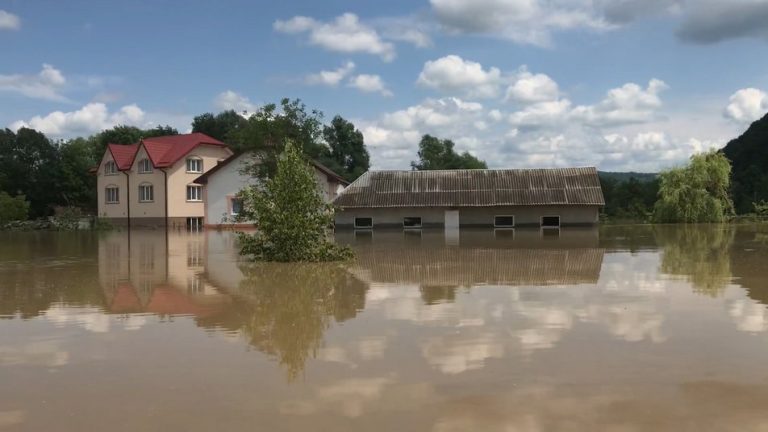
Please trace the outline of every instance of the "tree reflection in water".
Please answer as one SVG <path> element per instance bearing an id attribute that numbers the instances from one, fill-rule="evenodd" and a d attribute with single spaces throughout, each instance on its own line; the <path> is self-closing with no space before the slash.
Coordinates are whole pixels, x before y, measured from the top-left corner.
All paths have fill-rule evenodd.
<path id="1" fill-rule="evenodd" d="M 333 322 L 341 322 L 353 318 L 364 308 L 367 285 L 354 278 L 341 263 L 301 264 L 260 263 L 256 264 L 243 264 L 240 268 L 244 275 L 235 292 L 230 292 L 236 299 L 228 310 L 214 318 L 215 323 L 205 319 L 203 325 L 214 325 L 241 332 L 256 349 L 276 357 L 281 365 L 285 368 L 290 381 L 302 373 L 307 360 L 314 357 L 322 346 L 324 333 Z"/>
<path id="2" fill-rule="evenodd" d="M 711 225 L 689 225 L 659 226 L 655 227 L 655 234 L 658 244 L 663 250 L 661 262 L 661 272 L 671 275 L 683 277 L 693 285 L 694 292 L 712 297 L 720 296 L 732 278 L 730 254 L 736 229 L 732 225 L 722 224 L 713 224 Z"/>

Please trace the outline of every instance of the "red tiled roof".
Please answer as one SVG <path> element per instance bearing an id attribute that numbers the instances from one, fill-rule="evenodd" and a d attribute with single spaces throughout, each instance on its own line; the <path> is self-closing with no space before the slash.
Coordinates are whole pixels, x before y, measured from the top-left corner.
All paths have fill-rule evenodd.
<path id="1" fill-rule="evenodd" d="M 140 144 L 143 144 L 154 166 L 157 168 L 169 167 L 185 156 L 195 148 L 200 145 L 210 145 L 226 147 L 226 144 L 202 133 L 187 134 L 157 137 L 143 139 L 141 143 L 127 145 L 109 144 L 108 147 L 117 164 L 119 170 L 128 170 L 132 165 Z"/>

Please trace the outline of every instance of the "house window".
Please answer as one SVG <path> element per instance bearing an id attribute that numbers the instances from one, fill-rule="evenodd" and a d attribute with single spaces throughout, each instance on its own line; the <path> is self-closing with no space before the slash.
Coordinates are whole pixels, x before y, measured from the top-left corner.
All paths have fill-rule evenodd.
<path id="1" fill-rule="evenodd" d="M 515 217 L 512 215 L 504 215 L 500 216 L 494 216 L 494 227 L 499 228 L 511 228 L 515 226 Z"/>
<path id="2" fill-rule="evenodd" d="M 231 212 L 230 212 L 232 216 L 237 216 L 242 210 L 242 200 L 238 198 L 232 198 L 230 204 L 231 208 Z"/>
<path id="3" fill-rule="evenodd" d="M 404 217 L 403 222 L 403 227 L 407 229 L 417 229 L 422 227 L 422 224 L 421 217 Z"/>
<path id="4" fill-rule="evenodd" d="M 109 161 L 105 163 L 104 167 L 104 171 L 105 175 L 116 175 L 117 173 L 117 167 L 115 162 L 113 161 Z"/>
<path id="5" fill-rule="evenodd" d="M 358 229 L 369 229 L 373 227 L 372 218 L 368 217 L 358 217 L 360 218 L 355 218 L 354 223 L 354 227 Z"/>
<path id="6" fill-rule="evenodd" d="M 154 202 L 153 188 L 153 184 L 140 184 L 139 187 L 139 202 Z"/>
<path id="7" fill-rule="evenodd" d="M 202 159 L 194 157 L 186 159 L 186 171 L 189 173 L 203 173 L 203 163 Z"/>
<path id="8" fill-rule="evenodd" d="M 544 228 L 559 228 L 560 226 L 560 216 L 543 216 L 541 219 L 541 227 Z"/>
<path id="9" fill-rule="evenodd" d="M 107 186 L 105 189 L 105 202 L 108 204 L 115 204 L 119 203 L 119 188 L 116 186 Z"/>
<path id="10" fill-rule="evenodd" d="M 202 186 L 198 185 L 187 185 L 186 196 L 187 201 L 202 201 Z"/>
<path id="11" fill-rule="evenodd" d="M 151 173 L 153 170 L 151 162 L 149 159 L 146 158 L 139 161 L 138 173 L 142 174 L 147 173 Z"/>

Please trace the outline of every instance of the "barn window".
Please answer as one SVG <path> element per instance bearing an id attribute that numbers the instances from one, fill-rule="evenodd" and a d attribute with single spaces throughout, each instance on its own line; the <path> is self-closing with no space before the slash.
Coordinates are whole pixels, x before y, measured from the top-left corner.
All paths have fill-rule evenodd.
<path id="1" fill-rule="evenodd" d="M 559 228 L 560 226 L 560 216 L 543 216 L 541 219 L 541 227 L 544 228 Z"/>
<path id="2" fill-rule="evenodd" d="M 421 228 L 422 226 L 422 221 L 421 217 L 404 217 L 403 222 L 403 227 L 407 229 L 414 229 Z"/>
<path id="3" fill-rule="evenodd" d="M 369 229 L 373 227 L 372 217 L 357 217 L 359 218 L 355 218 L 354 225 L 355 228 L 360 229 Z"/>
<path id="4" fill-rule="evenodd" d="M 515 226 L 515 217 L 512 215 L 503 215 L 499 216 L 494 216 L 494 227 L 499 228 L 511 228 Z"/>

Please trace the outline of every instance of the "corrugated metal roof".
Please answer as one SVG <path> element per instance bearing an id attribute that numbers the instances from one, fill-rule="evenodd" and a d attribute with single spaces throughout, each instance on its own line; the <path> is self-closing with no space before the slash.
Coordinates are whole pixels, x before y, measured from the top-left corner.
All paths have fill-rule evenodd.
<path id="1" fill-rule="evenodd" d="M 580 168 L 476 170 L 394 171 L 369 171 L 356 180 L 335 199 L 334 204 L 341 208 L 398 207 L 468 207 L 480 207 L 518 205 L 605 205 L 596 167 Z"/>

